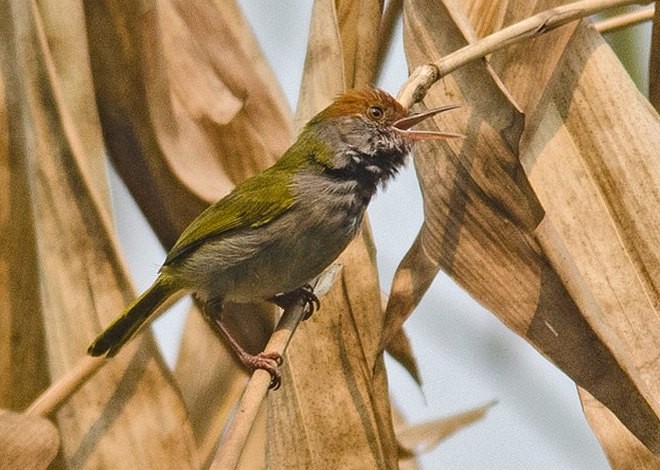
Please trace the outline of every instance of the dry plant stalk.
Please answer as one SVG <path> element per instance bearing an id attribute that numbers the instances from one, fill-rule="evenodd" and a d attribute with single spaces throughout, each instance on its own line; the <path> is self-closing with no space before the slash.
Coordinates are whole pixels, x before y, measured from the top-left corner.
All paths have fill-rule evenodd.
<path id="1" fill-rule="evenodd" d="M 236 468 L 243 452 L 250 432 L 269 389 L 271 378 L 269 373 L 263 370 L 257 370 L 253 373 L 240 401 L 235 417 L 232 421 L 220 444 L 211 468 L 219 470 L 223 469 L 230 470 Z M 306 304 L 302 299 L 285 310 L 264 350 L 278 353 L 284 357 L 288 345 L 298 326 L 306 314 Z M 330 289 L 341 269 L 340 265 L 332 265 L 313 282 L 315 293 L 320 300 Z"/>
<path id="2" fill-rule="evenodd" d="M 529 40 L 572 22 L 600 12 L 607 9 L 622 6 L 637 4 L 641 5 L 651 3 L 650 1 L 619 0 L 583 0 L 545 10 L 469 44 L 460 49 L 449 52 L 446 56 L 432 64 L 425 64 L 420 67 L 432 67 L 437 70 L 432 73 L 427 72 L 419 76 L 414 70 L 409 80 L 402 87 L 397 96 L 404 106 L 410 106 L 420 101 L 426 94 L 428 90 L 436 81 L 468 63 L 483 58 L 492 53 L 521 41 Z"/>
<path id="3" fill-rule="evenodd" d="M 594 28 L 602 34 L 615 31 L 637 25 L 640 23 L 652 20 L 655 13 L 655 5 L 652 6 L 609 18 L 594 23 Z"/>

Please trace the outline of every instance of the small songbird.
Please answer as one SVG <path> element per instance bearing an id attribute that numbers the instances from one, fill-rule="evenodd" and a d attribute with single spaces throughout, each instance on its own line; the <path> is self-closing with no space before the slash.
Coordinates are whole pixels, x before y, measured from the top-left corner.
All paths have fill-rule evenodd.
<path id="1" fill-rule="evenodd" d="M 379 185 L 384 185 L 404 165 L 407 155 L 416 141 L 460 136 L 452 133 L 412 130 L 412 126 L 438 113 L 458 107 L 451 105 L 412 115 L 391 96 L 383 91 L 369 88 L 345 92 L 305 125 L 296 141 L 273 166 L 238 185 L 232 192 L 206 209 L 186 228 L 168 254 L 154 283 L 95 339 L 87 351 L 93 356 L 113 356 L 134 336 L 168 298 L 182 292 L 193 294 L 202 304 L 204 317 L 215 332 L 227 340 L 245 366 L 267 370 L 272 375 L 271 388 L 279 386 L 280 354 L 265 352 L 252 356 L 235 340 L 222 319 L 222 302 L 246 303 L 268 300 L 282 306 L 297 296 L 302 296 L 311 312 L 318 301 L 306 285 L 335 260 L 358 232 L 367 206 Z"/>

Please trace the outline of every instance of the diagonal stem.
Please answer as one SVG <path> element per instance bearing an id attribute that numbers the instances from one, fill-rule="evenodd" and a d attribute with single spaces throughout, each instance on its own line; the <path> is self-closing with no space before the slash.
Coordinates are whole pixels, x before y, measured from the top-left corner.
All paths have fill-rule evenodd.
<path id="1" fill-rule="evenodd" d="M 603 11 L 611 8 L 636 4 L 643 5 L 653 3 L 649 1 L 623 0 L 582 0 L 543 11 L 485 37 L 446 56 L 436 63 L 423 65 L 415 70 L 401 88 L 398 95 L 398 100 L 407 108 L 422 100 L 431 86 L 438 80 L 464 65 L 472 61 L 483 58 L 488 55 L 509 45 L 544 34 L 566 24 Z"/>
<path id="2" fill-rule="evenodd" d="M 239 404 L 235 417 L 229 428 L 223 437 L 211 466 L 211 470 L 231 470 L 236 468 L 238 464 L 250 432 L 269 389 L 271 377 L 267 371 L 258 368 L 253 373 Z M 306 301 L 302 298 L 285 310 L 278 324 L 265 349 L 283 355 L 297 327 L 306 314 Z M 317 296 L 321 297 L 329 290 L 338 274 L 340 269 L 338 265 L 333 265 L 321 274 L 313 286 Z"/>

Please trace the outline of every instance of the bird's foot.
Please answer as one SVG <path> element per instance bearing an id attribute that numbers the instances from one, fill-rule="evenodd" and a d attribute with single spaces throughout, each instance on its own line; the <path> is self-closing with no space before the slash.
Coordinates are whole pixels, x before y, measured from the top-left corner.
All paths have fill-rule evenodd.
<path id="1" fill-rule="evenodd" d="M 290 307 L 295 302 L 301 299 L 304 303 L 305 313 L 303 320 L 307 320 L 314 312 L 320 308 L 320 301 L 313 291 L 313 287 L 309 284 L 305 284 L 305 285 L 293 291 L 275 295 L 269 300 L 271 301 L 283 309 Z"/>
<path id="2" fill-rule="evenodd" d="M 268 372 L 271 377 L 269 388 L 276 391 L 281 385 L 281 374 L 278 367 L 283 363 L 283 359 L 280 353 L 274 352 L 262 352 L 256 355 L 250 354 L 244 351 L 242 354 L 239 354 L 239 358 L 244 365 L 251 370 L 262 369 Z"/>

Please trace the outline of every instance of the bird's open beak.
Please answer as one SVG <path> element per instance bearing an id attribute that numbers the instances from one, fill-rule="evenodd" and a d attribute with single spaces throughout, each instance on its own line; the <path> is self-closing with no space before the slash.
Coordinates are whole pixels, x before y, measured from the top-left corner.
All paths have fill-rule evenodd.
<path id="1" fill-rule="evenodd" d="M 460 107 L 460 105 L 447 105 L 441 107 L 428 110 L 410 115 L 394 122 L 393 127 L 401 131 L 409 138 L 416 141 L 423 140 L 427 140 L 439 138 L 461 138 L 465 136 L 462 134 L 436 131 L 414 130 L 410 128 L 422 121 L 437 114 Z"/>

